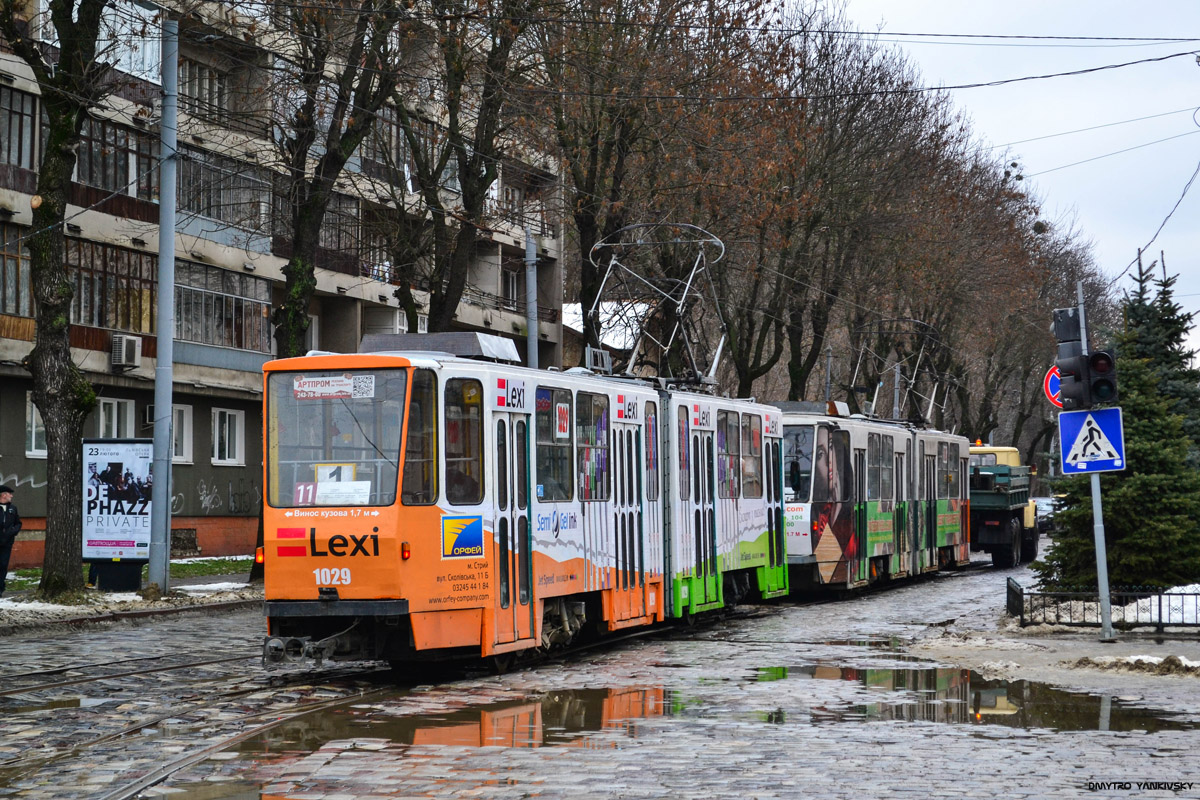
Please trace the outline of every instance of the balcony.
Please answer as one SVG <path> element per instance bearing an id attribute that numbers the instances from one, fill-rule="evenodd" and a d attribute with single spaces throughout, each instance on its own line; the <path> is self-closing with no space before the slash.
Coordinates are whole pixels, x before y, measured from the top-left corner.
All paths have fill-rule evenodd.
<path id="1" fill-rule="evenodd" d="M 530 205 L 514 208 L 490 198 L 485 202 L 484 217 L 490 220 L 499 220 L 521 230 L 528 228 L 534 235 L 546 237 L 557 238 L 555 226 L 545 208 L 540 206 Z"/>
<path id="2" fill-rule="evenodd" d="M 527 305 L 525 301 L 508 298 L 486 292 L 477 288 L 468 286 L 464 291 L 462 301 L 481 308 L 492 310 L 508 312 L 525 318 Z M 537 316 L 539 321 L 551 323 L 559 322 L 560 312 L 557 308 L 544 307 L 539 305 L 537 309 Z"/>

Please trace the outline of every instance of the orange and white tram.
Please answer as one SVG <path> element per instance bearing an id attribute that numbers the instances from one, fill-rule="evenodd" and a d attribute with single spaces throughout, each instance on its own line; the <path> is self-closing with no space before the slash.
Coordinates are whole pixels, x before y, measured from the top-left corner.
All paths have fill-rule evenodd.
<path id="1" fill-rule="evenodd" d="M 265 660 L 344 658 L 405 662 L 453 657 L 496 657 L 523 650 L 564 645 L 585 632 L 611 631 L 722 607 L 750 593 L 768 597 L 788 591 L 783 537 L 781 415 L 769 406 L 656 387 L 648 382 L 597 375 L 585 370 L 541 371 L 441 352 L 319 354 L 271 362 L 264 366 L 264 547 L 267 630 Z"/>

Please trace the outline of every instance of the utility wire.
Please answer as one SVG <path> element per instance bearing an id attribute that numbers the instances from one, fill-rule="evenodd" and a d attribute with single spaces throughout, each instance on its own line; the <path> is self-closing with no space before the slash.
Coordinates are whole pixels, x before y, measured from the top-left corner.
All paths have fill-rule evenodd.
<path id="1" fill-rule="evenodd" d="M 992 146 L 987 149 L 992 150 L 1038 141 L 1111 127 L 1187 112 L 1195 112 L 1198 107 L 1188 107 L 1182 109 L 1108 123 L 1067 131 L 1029 138 Z"/>
<path id="2" fill-rule="evenodd" d="M 1079 165 L 1107 158 L 1164 142 L 1200 133 L 1200 130 L 1193 130 L 1127 148 L 1064 165 L 1029 174 L 1024 177 L 1031 178 Z"/>

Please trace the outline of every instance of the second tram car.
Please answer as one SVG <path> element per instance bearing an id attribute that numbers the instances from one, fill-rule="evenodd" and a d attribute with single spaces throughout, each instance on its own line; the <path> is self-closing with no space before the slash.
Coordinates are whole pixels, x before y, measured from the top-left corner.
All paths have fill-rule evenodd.
<path id="1" fill-rule="evenodd" d="M 386 351 L 351 355 L 315 354 L 265 364 L 264 427 L 266 659 L 376 659 L 401 662 L 457 657 L 501 657 L 520 650 L 565 645 L 584 631 L 609 631 L 724 607 L 750 594 L 769 598 L 789 591 L 783 508 L 782 415 L 770 406 L 657 387 L 647 382 L 601 376 L 585 370 L 541 371 L 443 353 Z M 483 353 L 504 346 L 479 335 Z"/>
<path id="2" fill-rule="evenodd" d="M 778 403 L 783 413 L 784 466 L 787 549 L 793 591 L 821 587 L 852 589 L 880 580 L 911 576 L 969 561 L 967 477 L 969 441 L 964 437 L 920 428 L 908 424 L 847 415 L 844 404 Z"/>

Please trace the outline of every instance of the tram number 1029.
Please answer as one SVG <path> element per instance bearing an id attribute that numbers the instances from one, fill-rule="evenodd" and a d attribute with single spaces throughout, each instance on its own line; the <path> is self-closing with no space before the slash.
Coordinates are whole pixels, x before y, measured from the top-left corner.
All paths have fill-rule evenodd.
<path id="1" fill-rule="evenodd" d="M 313 570 L 317 585 L 349 585 L 351 582 L 351 572 L 350 568 L 319 568 Z"/>

